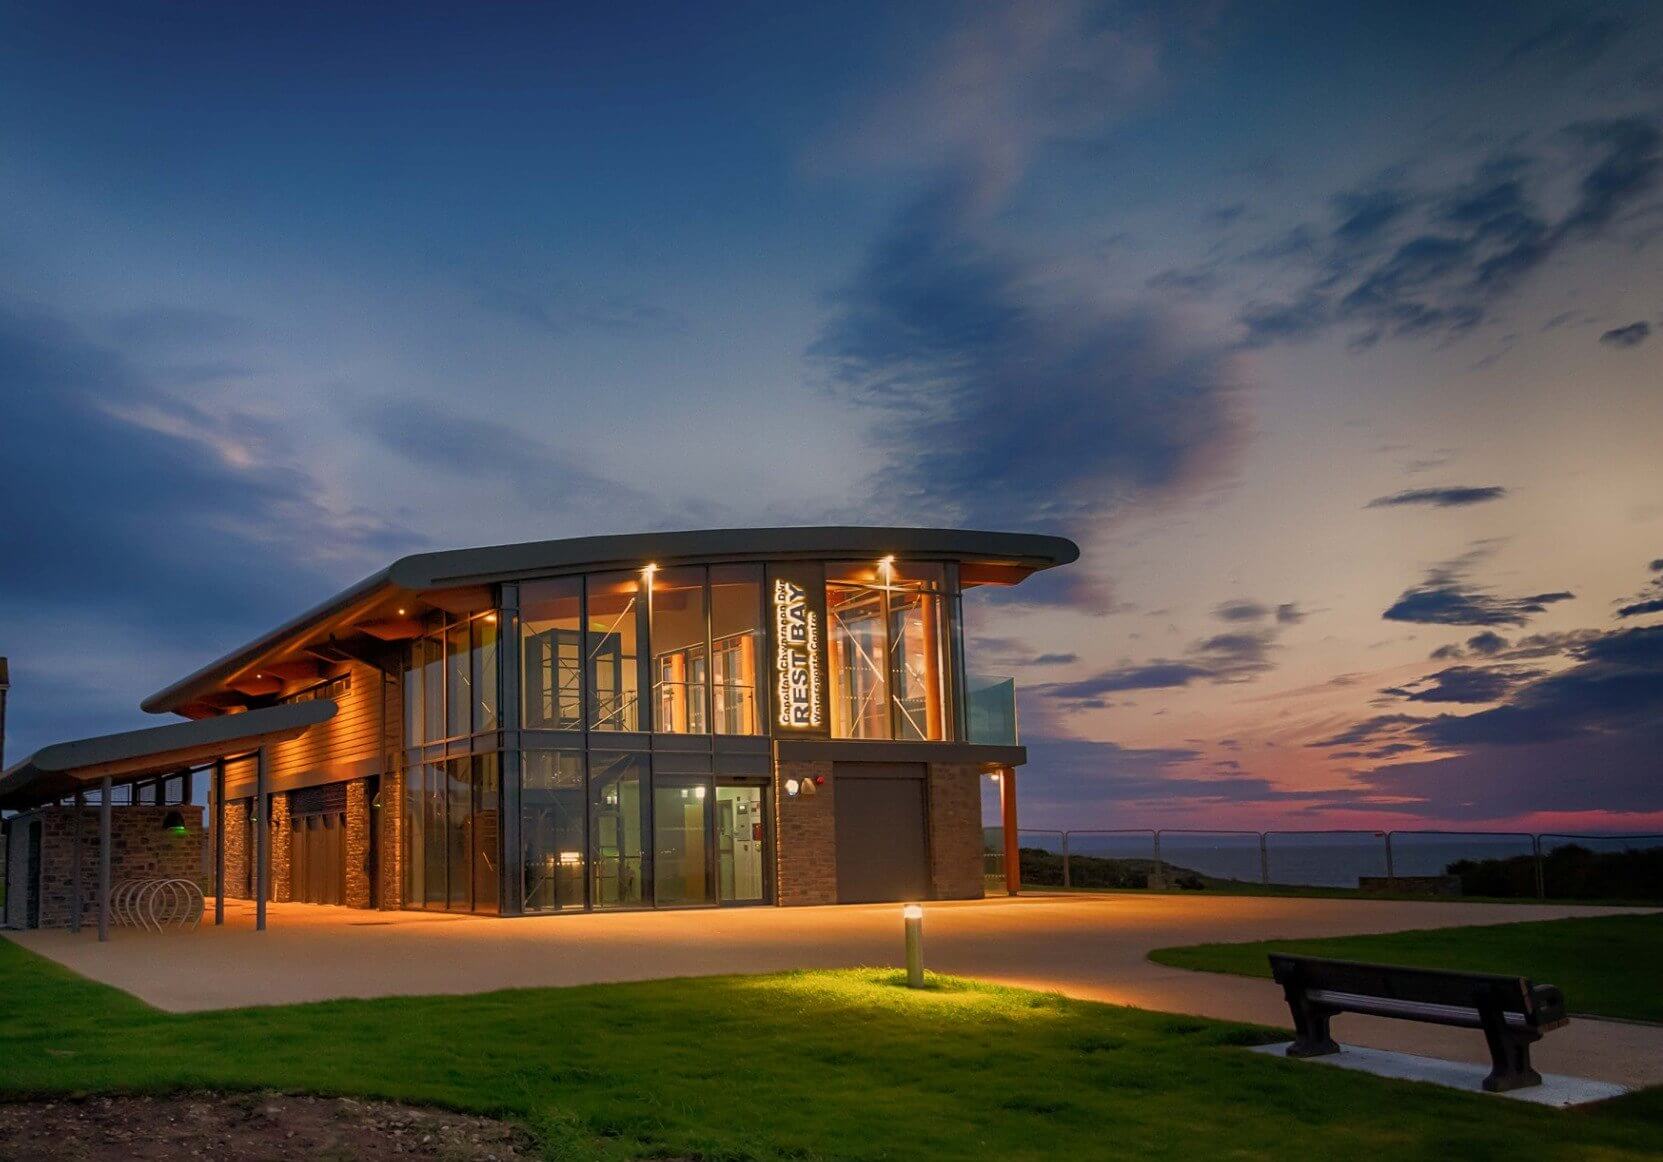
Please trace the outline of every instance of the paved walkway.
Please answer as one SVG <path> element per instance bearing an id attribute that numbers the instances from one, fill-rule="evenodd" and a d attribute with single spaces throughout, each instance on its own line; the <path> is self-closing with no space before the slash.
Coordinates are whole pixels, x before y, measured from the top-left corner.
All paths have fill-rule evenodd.
<path id="1" fill-rule="evenodd" d="M 182 1011 L 353 997 L 471 993 L 507 988 L 858 965 L 899 965 L 903 953 L 898 905 L 679 911 L 502 919 L 272 905 L 266 933 L 251 930 L 251 908 L 235 905 L 224 928 L 162 934 L 120 930 L 102 947 L 90 931 L 7 933 L 21 944 L 161 1008 Z M 1567 906 L 1130 894 L 1056 895 L 928 905 L 926 961 L 933 970 L 1059 992 L 1086 999 L 1286 1027 L 1290 1021 L 1278 988 L 1265 981 L 1165 968 L 1145 959 L 1153 948 L 1194 943 L 1364 933 L 1602 914 L 1624 910 Z M 1663 1027 L 1577 1019 L 1545 1040 L 1537 1051 L 1538 1069 L 1632 1085 L 1663 1085 Z M 1479 1033 L 1344 1015 L 1335 1021 L 1342 1042 L 1475 1062 L 1487 1059 Z"/>

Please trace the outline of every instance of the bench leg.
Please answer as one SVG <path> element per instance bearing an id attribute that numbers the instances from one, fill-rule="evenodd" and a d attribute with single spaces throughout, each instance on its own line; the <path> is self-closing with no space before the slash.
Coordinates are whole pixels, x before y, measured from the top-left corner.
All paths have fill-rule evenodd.
<path id="1" fill-rule="evenodd" d="M 1500 1093 L 1541 1085 L 1542 1077 L 1531 1067 L 1530 1046 L 1541 1037 L 1540 1031 L 1508 1027 L 1500 1011 L 1480 1009 L 1492 1062 L 1492 1071 L 1482 1082 L 1485 1091 Z"/>
<path id="2" fill-rule="evenodd" d="M 1330 1021 L 1334 1011 L 1313 1003 L 1306 997 L 1304 989 L 1296 985 L 1285 986 L 1285 995 L 1290 1007 L 1296 1031 L 1295 1040 L 1287 1047 L 1286 1056 L 1302 1058 L 1335 1054 L 1341 1050 L 1330 1034 Z"/>

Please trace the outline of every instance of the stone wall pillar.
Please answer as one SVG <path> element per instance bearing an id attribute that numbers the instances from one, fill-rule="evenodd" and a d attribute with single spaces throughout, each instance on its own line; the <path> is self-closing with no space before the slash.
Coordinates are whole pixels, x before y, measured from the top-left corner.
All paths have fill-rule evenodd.
<path id="1" fill-rule="evenodd" d="M 836 903 L 837 899 L 835 788 L 832 762 L 777 762 L 773 787 L 776 903 L 783 906 Z M 813 794 L 786 795 L 785 784 L 788 780 L 809 781 L 821 778 L 825 781 L 815 785 Z"/>
<path id="2" fill-rule="evenodd" d="M 381 778 L 379 795 L 382 806 L 373 812 L 373 823 L 377 828 L 377 843 L 378 907 L 385 911 L 404 907 L 404 886 L 403 865 L 408 845 L 405 835 L 404 771 L 391 771 Z"/>
<path id="3" fill-rule="evenodd" d="M 277 902 L 288 902 L 291 898 L 291 849 L 292 833 L 289 808 L 289 796 L 285 791 L 270 795 L 271 807 L 269 824 L 271 828 L 270 857 L 270 899 Z"/>
<path id="4" fill-rule="evenodd" d="M 979 769 L 973 765 L 931 763 L 928 778 L 930 875 L 932 897 L 936 899 L 961 899 L 980 898 L 984 895 L 982 806 Z"/>
<path id="5" fill-rule="evenodd" d="M 348 907 L 364 909 L 371 907 L 372 901 L 370 870 L 372 816 L 368 779 L 355 779 L 346 784 L 344 905 Z"/>
<path id="6" fill-rule="evenodd" d="M 249 821 L 251 800 L 243 798 L 226 801 L 224 816 L 224 866 L 225 894 L 227 898 L 248 899 L 252 897 L 251 854 L 249 847 Z"/>

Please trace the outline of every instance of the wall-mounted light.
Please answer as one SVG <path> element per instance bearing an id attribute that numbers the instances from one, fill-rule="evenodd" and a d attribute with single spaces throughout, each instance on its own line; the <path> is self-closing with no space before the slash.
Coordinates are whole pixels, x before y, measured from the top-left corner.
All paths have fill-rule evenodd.
<path id="1" fill-rule="evenodd" d="M 170 810 L 164 816 L 162 822 L 163 830 L 175 836 L 183 836 L 187 834 L 187 827 L 182 813 L 177 810 Z"/>
<path id="2" fill-rule="evenodd" d="M 784 786 L 788 796 L 798 796 L 801 786 L 798 780 L 793 778 L 786 780 Z"/>

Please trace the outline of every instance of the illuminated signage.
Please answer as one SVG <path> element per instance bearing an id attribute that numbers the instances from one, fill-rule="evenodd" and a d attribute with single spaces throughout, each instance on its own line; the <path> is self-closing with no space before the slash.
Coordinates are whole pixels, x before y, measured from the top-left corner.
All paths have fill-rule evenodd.
<path id="1" fill-rule="evenodd" d="M 821 684 L 819 674 L 820 634 L 817 612 L 809 608 L 807 592 L 802 586 L 784 579 L 775 579 L 773 591 L 773 604 L 776 626 L 777 650 L 776 656 L 778 724 L 787 729 L 819 728 L 823 720 Z"/>

